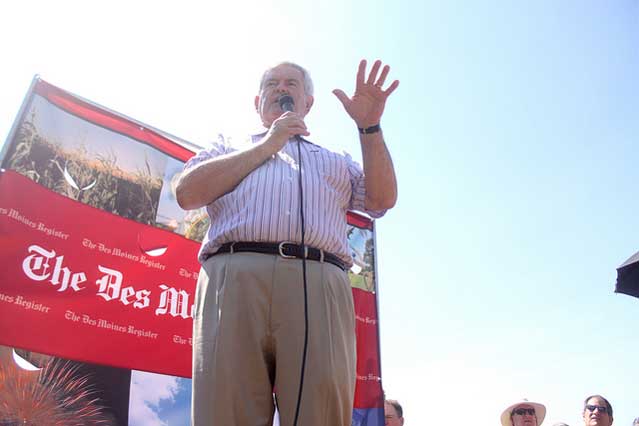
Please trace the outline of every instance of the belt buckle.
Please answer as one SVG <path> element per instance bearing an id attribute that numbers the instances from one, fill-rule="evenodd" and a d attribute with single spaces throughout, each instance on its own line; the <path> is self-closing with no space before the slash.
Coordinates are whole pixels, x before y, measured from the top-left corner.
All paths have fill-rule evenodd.
<path id="1" fill-rule="evenodd" d="M 278 254 L 283 258 L 291 259 L 295 259 L 296 257 L 297 256 L 288 255 L 284 254 L 283 250 L 285 244 L 295 244 L 295 243 L 288 241 L 282 241 L 284 242 L 280 242 L 278 246 Z M 305 255 L 307 251 L 308 250 L 305 250 Z"/>

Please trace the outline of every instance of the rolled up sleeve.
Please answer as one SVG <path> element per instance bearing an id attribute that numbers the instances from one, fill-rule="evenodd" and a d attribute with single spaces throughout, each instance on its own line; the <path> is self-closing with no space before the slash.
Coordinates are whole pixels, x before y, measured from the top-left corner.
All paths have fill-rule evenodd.
<path id="1" fill-rule="evenodd" d="M 366 208 L 365 202 L 366 198 L 365 177 L 364 173 L 360 165 L 352 159 L 352 158 L 349 154 L 345 154 L 345 158 L 347 165 L 352 191 L 351 199 L 349 205 L 349 209 L 366 213 L 373 218 L 377 218 L 381 217 L 386 213 L 387 209 L 379 210 L 370 210 Z"/>
<path id="2" fill-rule="evenodd" d="M 227 142 L 223 135 L 218 135 L 218 139 L 210 144 L 208 148 L 200 151 L 186 162 L 183 169 L 185 171 L 189 169 L 202 162 L 215 157 L 226 154 L 233 151 Z"/>

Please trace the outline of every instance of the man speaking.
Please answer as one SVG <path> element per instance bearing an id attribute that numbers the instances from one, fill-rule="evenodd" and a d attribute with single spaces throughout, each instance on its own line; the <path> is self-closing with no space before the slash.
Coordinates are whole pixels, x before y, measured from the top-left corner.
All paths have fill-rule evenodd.
<path id="1" fill-rule="evenodd" d="M 355 322 L 351 290 L 346 271 L 352 264 L 346 237 L 346 211 L 353 208 L 378 218 L 396 203 L 397 193 L 395 171 L 383 138 L 380 122 L 387 98 L 400 85 L 396 79 L 384 89 L 389 68 L 376 61 L 366 76 L 366 61 L 360 61 L 353 97 L 348 97 L 342 90 L 333 90 L 358 129 L 363 159 L 363 169 L 348 156 L 336 154 L 305 138 L 310 135 L 304 120 L 313 105 L 313 83 L 307 71 L 296 63 L 282 63 L 264 72 L 254 104 L 266 130 L 240 143 L 222 139 L 188 161 L 177 187 L 178 204 L 187 210 L 206 206 L 211 222 L 199 254 L 202 267 L 197 286 L 194 312 L 192 426 L 243 426 L 272 425 L 274 409 L 272 395 L 276 394 L 281 426 L 350 426 L 356 375 Z"/>

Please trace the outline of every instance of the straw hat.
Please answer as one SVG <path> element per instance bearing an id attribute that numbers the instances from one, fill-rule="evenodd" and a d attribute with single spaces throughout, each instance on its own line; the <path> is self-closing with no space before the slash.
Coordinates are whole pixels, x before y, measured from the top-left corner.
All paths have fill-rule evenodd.
<path id="1" fill-rule="evenodd" d="M 521 405 L 528 405 L 534 408 L 537 419 L 537 426 L 541 425 L 545 417 L 546 409 L 544 405 L 539 403 L 528 401 L 527 399 L 523 399 L 509 406 L 502 412 L 501 417 L 501 422 L 502 426 L 512 426 L 511 417 L 512 410 Z"/>

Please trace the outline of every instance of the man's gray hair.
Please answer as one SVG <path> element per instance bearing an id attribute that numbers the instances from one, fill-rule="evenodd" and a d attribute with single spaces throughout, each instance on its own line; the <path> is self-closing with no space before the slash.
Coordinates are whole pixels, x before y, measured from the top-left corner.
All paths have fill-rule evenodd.
<path id="1" fill-rule="evenodd" d="M 268 73 L 275 68 L 282 65 L 290 66 L 298 70 L 302 73 L 305 93 L 308 95 L 313 96 L 314 88 L 312 80 L 309 72 L 303 67 L 295 63 L 284 61 L 286 62 L 281 62 L 265 70 L 262 76 L 260 83 L 259 89 L 262 90 Z"/>

